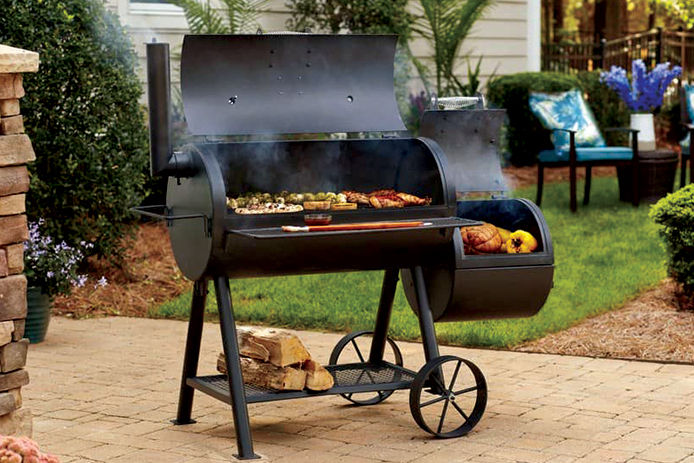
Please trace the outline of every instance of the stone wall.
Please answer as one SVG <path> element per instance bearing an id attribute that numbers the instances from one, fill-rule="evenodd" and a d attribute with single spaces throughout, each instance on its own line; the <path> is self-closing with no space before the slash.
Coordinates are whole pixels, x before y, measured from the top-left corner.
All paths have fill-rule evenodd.
<path id="1" fill-rule="evenodd" d="M 29 376 L 25 368 L 29 340 L 23 337 L 27 307 L 26 293 L 27 281 L 23 273 L 23 242 L 28 238 L 27 221 L 25 213 L 25 195 L 29 188 L 29 178 L 26 163 L 33 161 L 35 157 L 31 142 L 24 129 L 19 100 L 24 96 L 22 73 L 38 71 L 38 54 L 0 45 L 0 435 L 32 435 L 32 420 L 30 411 L 22 407 L 21 388 L 29 383 Z"/>

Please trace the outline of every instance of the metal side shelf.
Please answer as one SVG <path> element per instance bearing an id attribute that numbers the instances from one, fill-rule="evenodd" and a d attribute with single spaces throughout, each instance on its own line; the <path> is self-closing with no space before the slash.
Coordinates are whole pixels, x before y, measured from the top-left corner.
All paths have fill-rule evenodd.
<path id="1" fill-rule="evenodd" d="M 246 403 L 254 403 L 329 395 L 381 391 L 390 391 L 404 389 L 409 389 L 417 373 L 387 362 L 380 364 L 360 363 L 337 365 L 329 365 L 324 367 L 333 375 L 335 382 L 334 386 L 326 391 L 279 391 L 245 384 Z M 226 375 L 214 375 L 210 376 L 201 376 L 187 379 L 188 385 L 226 403 L 230 403 L 229 387 Z"/>
<path id="2" fill-rule="evenodd" d="M 301 232 L 284 232 L 281 227 L 258 228 L 252 229 L 231 229 L 226 232 L 257 239 L 299 238 L 323 236 L 349 235 L 362 234 L 374 234 L 412 232 L 427 232 L 432 230 L 482 225 L 480 221 L 472 220 L 456 217 L 449 217 L 445 218 L 415 218 L 407 220 L 399 219 L 392 222 L 409 222 L 420 221 L 425 223 L 419 226 L 385 229 L 349 230 L 327 231 Z M 377 221 L 368 223 L 379 223 Z M 333 225 L 342 225 L 338 223 Z"/>

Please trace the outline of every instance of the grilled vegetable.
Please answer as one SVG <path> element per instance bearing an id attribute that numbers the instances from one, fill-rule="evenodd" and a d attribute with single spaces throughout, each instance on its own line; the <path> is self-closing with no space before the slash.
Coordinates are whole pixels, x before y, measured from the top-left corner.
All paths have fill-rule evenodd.
<path id="1" fill-rule="evenodd" d="M 500 235 L 502 240 L 502 244 L 500 249 L 499 252 L 503 253 L 507 253 L 507 242 L 510 238 L 511 233 L 510 231 L 503 228 L 496 226 L 498 227 L 496 227 Z"/>
<path id="2" fill-rule="evenodd" d="M 522 230 L 518 230 L 510 234 L 510 238 L 506 243 L 507 253 L 529 253 L 537 249 L 538 243 L 536 239 L 528 232 Z"/>
<path id="3" fill-rule="evenodd" d="M 329 210 L 331 206 L 331 202 L 326 200 L 324 201 L 304 201 L 303 206 L 305 210 Z"/>

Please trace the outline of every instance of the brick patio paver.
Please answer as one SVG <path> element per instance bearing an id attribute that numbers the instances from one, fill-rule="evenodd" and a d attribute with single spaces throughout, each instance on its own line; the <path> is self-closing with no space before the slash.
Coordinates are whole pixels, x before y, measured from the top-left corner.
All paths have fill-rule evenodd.
<path id="1" fill-rule="evenodd" d="M 385 402 L 373 407 L 352 407 L 340 396 L 249 405 L 256 449 L 267 461 L 320 463 L 417 462 L 435 463 L 462 462 L 494 463 L 505 462 L 665 462 L 694 463 L 694 366 L 662 364 L 444 347 L 441 352 L 468 358 L 479 365 L 488 379 L 489 399 L 486 414 L 475 430 L 463 439 L 433 440 L 416 426 L 409 413 L 407 392 L 397 392 Z M 176 428 L 168 421 L 175 416 L 186 324 L 178 321 L 119 318 L 80 320 L 53 318 L 46 342 L 30 347 L 28 366 L 32 381 L 23 392 L 26 406 L 34 412 L 34 437 L 46 451 L 58 454 L 63 462 L 190 463 L 230 461 L 236 450 L 229 406 L 197 392 L 194 407 L 195 424 Z M 199 372 L 212 374 L 221 347 L 218 324 L 205 324 Z M 324 362 L 341 335 L 310 332 L 298 332 L 316 358 Z M 422 346 L 417 343 L 400 343 L 407 367 L 416 369 L 423 364 Z"/>

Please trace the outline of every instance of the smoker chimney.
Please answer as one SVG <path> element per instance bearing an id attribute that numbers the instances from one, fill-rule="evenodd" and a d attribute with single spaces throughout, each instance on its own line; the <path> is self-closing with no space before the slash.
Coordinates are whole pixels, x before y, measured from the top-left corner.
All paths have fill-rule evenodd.
<path id="1" fill-rule="evenodd" d="M 181 153 L 174 153 L 171 144 L 171 101 L 170 78 L 169 43 L 155 43 L 146 43 L 148 90 L 150 134 L 150 163 L 152 176 L 170 176 L 183 177 L 192 175 L 192 163 L 190 157 Z"/>

